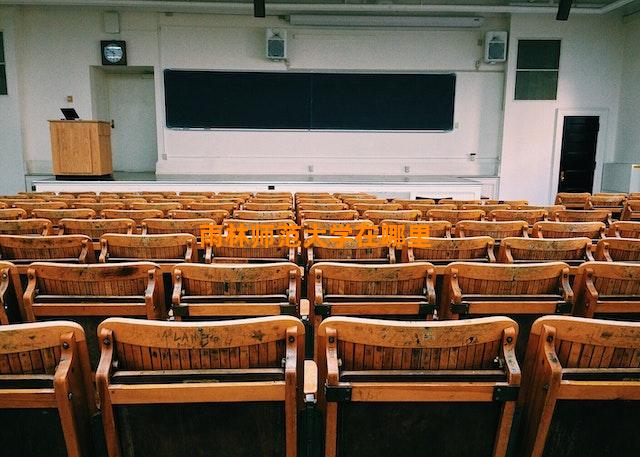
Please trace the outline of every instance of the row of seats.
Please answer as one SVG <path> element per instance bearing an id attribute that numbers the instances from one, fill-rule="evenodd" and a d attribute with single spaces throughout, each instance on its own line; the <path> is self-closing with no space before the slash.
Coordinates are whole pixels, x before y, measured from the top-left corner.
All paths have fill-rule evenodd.
<path id="1" fill-rule="evenodd" d="M 98 456 L 105 447 L 109 457 L 147 455 L 165 457 L 180 455 L 279 456 L 320 455 L 323 447 L 325 457 L 370 455 L 497 456 L 635 455 L 639 445 L 636 429 L 640 415 L 636 404 L 640 398 L 640 324 L 557 316 L 542 317 L 532 324 L 523 362 L 516 359 L 519 324 L 505 316 L 460 321 L 410 322 L 340 317 L 327 318 L 320 326 L 317 364 L 303 361 L 305 326 L 291 315 L 229 321 L 186 323 L 113 318 L 102 321 L 95 332 L 100 342 L 100 361 L 94 377 L 89 362 L 88 335 L 74 322 L 56 321 L 0 327 L 0 409 L 4 454 L 19 456 Z M 91 433 L 91 418 L 102 420 L 102 433 Z M 322 427 L 312 426 L 319 414 Z"/>

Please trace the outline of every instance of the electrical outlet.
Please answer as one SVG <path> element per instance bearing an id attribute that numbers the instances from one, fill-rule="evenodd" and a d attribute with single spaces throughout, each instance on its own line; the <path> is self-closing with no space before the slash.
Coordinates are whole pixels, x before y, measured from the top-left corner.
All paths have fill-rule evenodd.
<path id="1" fill-rule="evenodd" d="M 476 153 L 470 153 L 469 156 L 469 160 L 471 161 L 475 161 L 476 159 Z"/>
<path id="2" fill-rule="evenodd" d="M 73 96 L 71 95 L 67 95 L 66 97 L 66 101 L 69 103 L 73 103 Z"/>
<path id="3" fill-rule="evenodd" d="M 404 171 L 405 173 L 409 173 L 410 171 L 410 167 L 408 166 L 404 166 Z"/>

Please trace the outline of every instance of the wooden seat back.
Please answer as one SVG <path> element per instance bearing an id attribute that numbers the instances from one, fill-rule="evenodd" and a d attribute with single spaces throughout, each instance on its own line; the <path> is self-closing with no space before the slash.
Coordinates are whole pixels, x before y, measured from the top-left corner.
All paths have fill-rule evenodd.
<path id="1" fill-rule="evenodd" d="M 187 208 L 189 210 L 194 210 L 198 211 L 207 210 L 216 210 L 220 211 L 222 210 L 226 211 L 230 213 L 238 207 L 240 203 L 235 201 L 215 201 L 207 202 L 201 201 L 197 201 L 188 205 Z"/>
<path id="2" fill-rule="evenodd" d="M 322 393 L 321 404 L 326 403 L 326 456 L 347 455 L 387 456 L 430 455 L 466 455 L 488 455 L 502 457 L 506 455 L 515 408 L 515 396 L 503 397 L 495 394 L 504 391 L 516 392 L 520 383 L 520 369 L 516 360 L 514 347 L 518 334 L 518 324 L 506 317 L 483 318 L 471 321 L 442 321 L 410 322 L 341 317 L 329 317 L 318 328 L 318 380 Z M 447 433 L 442 433 L 441 417 L 448 417 Z M 470 404 L 476 405 L 469 411 Z"/>
<path id="3" fill-rule="evenodd" d="M 612 211 L 621 212 L 627 197 L 623 194 L 598 194 L 590 197 L 589 201 L 590 205 L 590 209 L 606 208 Z"/>
<path id="4" fill-rule="evenodd" d="M 359 213 L 354 210 L 300 210 L 298 213 L 299 220 L 302 221 L 307 219 L 320 220 L 353 220 L 358 219 Z"/>
<path id="5" fill-rule="evenodd" d="M 405 237 L 422 237 L 445 238 L 451 238 L 451 233 L 453 225 L 447 221 L 414 221 L 390 219 L 385 219 L 380 222 L 381 233 L 385 231 L 385 226 L 400 226 L 404 227 L 404 233 Z"/>
<path id="6" fill-rule="evenodd" d="M 95 212 L 98 217 L 101 217 L 102 210 L 107 209 L 114 209 L 119 210 L 125 209 L 125 204 L 122 202 L 107 202 L 87 203 L 83 202 L 79 203 L 75 202 L 77 203 L 72 203 L 71 207 L 79 209 L 82 208 L 91 209 Z"/>
<path id="7" fill-rule="evenodd" d="M 301 276 L 301 268 L 292 263 L 281 262 L 275 263 L 245 265 L 237 264 L 213 264 L 209 265 L 181 264 L 175 266 L 172 273 L 173 281 L 172 308 L 176 319 L 192 318 L 197 319 L 228 317 L 248 317 L 285 314 L 300 316 Z"/>
<path id="8" fill-rule="evenodd" d="M 156 209 L 134 210 L 118 210 L 106 209 L 102 211 L 102 216 L 106 219 L 122 219 L 124 218 L 133 220 L 137 224 L 135 225 L 140 225 L 144 219 L 153 218 L 163 218 L 164 214 L 162 210 Z"/>
<path id="9" fill-rule="evenodd" d="M 181 191 L 180 193 L 179 191 L 179 196 L 184 197 L 196 197 L 209 198 L 216 193 L 208 191 Z"/>
<path id="10" fill-rule="evenodd" d="M 81 316 L 128 316 L 145 317 L 149 319 L 161 319 L 167 317 L 164 305 L 164 288 L 159 266 L 150 262 L 132 262 L 117 264 L 72 265 L 41 262 L 35 262 L 28 267 L 28 283 L 24 296 L 24 317 L 29 322 L 53 318 L 71 318 Z"/>
<path id="11" fill-rule="evenodd" d="M 592 239 L 584 237 L 555 239 L 528 238 L 510 237 L 502 239 L 497 260 L 501 263 L 527 263 L 547 261 L 559 261 L 564 262 L 570 265 L 578 265 L 586 261 L 594 261 Z"/>
<path id="12" fill-rule="evenodd" d="M 171 202 L 155 203 L 147 202 L 143 203 L 132 203 L 129 207 L 133 210 L 161 210 L 165 215 L 168 211 L 173 210 L 182 209 L 182 204 L 178 202 Z"/>
<path id="13" fill-rule="evenodd" d="M 0 397 L 0 415 L 2 419 L 2 454 L 8 456 L 34 456 L 43 455 L 55 457 L 69 456 L 88 457 L 95 455 L 91 440 L 90 417 L 96 412 L 93 382 L 84 332 L 80 326 L 71 322 L 54 321 L 42 323 L 0 326 Z"/>
<path id="14" fill-rule="evenodd" d="M 22 321 L 21 310 L 22 312 L 22 287 L 17 268 L 11 262 L 0 261 L 0 325 L 6 325 L 12 323 L 17 323 Z"/>
<path id="15" fill-rule="evenodd" d="M 523 380 L 520 404 L 523 408 L 522 443 L 517 455 L 554 457 L 570 455 L 633 455 L 640 445 L 636 424 L 640 421 L 638 402 L 640 398 L 640 380 L 637 360 L 640 356 L 639 323 L 621 322 L 558 316 L 546 316 L 537 320 L 532 326 L 523 369 Z M 571 451 L 566 453 L 569 442 Z"/>
<path id="16" fill-rule="evenodd" d="M 606 226 L 603 222 L 564 222 L 542 221 L 535 223 L 532 229 L 532 236 L 542 238 L 564 238 L 587 237 L 594 239 L 605 238 Z"/>
<path id="17" fill-rule="evenodd" d="M 553 213 L 553 219 L 559 222 L 602 222 L 608 225 L 612 224 L 612 213 L 606 209 L 604 210 L 561 210 Z"/>
<path id="18" fill-rule="evenodd" d="M 252 211 L 289 211 L 293 209 L 293 206 L 291 202 L 261 202 L 249 201 L 242 204 L 242 209 Z"/>
<path id="19" fill-rule="evenodd" d="M 429 210 L 455 210 L 457 209 L 456 205 L 435 204 L 427 203 L 422 203 L 421 204 L 422 200 L 417 200 L 417 203 L 409 204 L 407 205 L 408 209 L 413 209 L 421 211 L 421 219 L 428 220 L 427 214 Z"/>
<path id="20" fill-rule="evenodd" d="M 437 265 L 441 265 L 460 260 L 468 261 L 493 263 L 496 261 L 493 250 L 494 248 L 494 241 L 491 237 L 485 236 L 477 236 L 478 237 L 455 238 L 457 239 L 445 238 L 409 237 L 402 247 L 402 262 L 429 262 Z"/>
<path id="21" fill-rule="evenodd" d="M 153 455 L 159 457 L 183 455 L 230 444 L 233 455 L 295 456 L 297 448 L 297 415 L 302 406 L 302 391 L 304 356 L 304 325 L 292 316 L 271 316 L 259 318 L 212 322 L 164 322 L 114 318 L 104 321 L 98 329 L 102 348 L 101 360 L 96 375 L 107 447 L 110 456 L 129 455 Z M 179 440 L 166 431 L 181 429 Z"/>
<path id="22" fill-rule="evenodd" d="M 576 275 L 575 283 L 577 299 L 577 303 L 575 315 L 586 317 L 593 317 L 597 315 L 608 317 L 612 315 L 629 320 L 638 320 L 640 316 L 640 265 L 632 263 L 615 263 L 598 261 L 583 264 Z"/>
<path id="23" fill-rule="evenodd" d="M 27 218 L 27 213 L 24 209 L 18 208 L 5 208 L 0 210 L 0 220 L 14 220 L 23 219 Z"/>
<path id="24" fill-rule="evenodd" d="M 373 222 L 367 219 L 349 220 L 334 220 L 312 219 L 303 219 L 301 224 L 304 237 L 325 235 L 332 236 L 354 236 L 368 234 L 376 234 L 379 232 L 378 227 L 373 224 Z"/>
<path id="25" fill-rule="evenodd" d="M 99 258 L 99 262 L 103 263 L 108 262 L 144 259 L 161 263 L 174 262 L 198 262 L 197 240 L 194 235 L 185 233 L 177 234 L 137 235 L 115 234 L 103 234 L 100 239 L 101 250 Z"/>
<path id="26" fill-rule="evenodd" d="M 612 237 L 629 238 L 635 238 L 640 239 L 640 221 L 635 222 L 633 221 L 614 221 L 609 228 L 608 235 Z"/>
<path id="27" fill-rule="evenodd" d="M 125 197 L 119 198 L 102 198 L 100 203 L 120 203 L 125 205 L 125 210 L 130 210 L 132 204 L 143 203 L 147 203 L 146 199 L 139 196 L 140 197 L 134 198 L 129 198 Z"/>
<path id="28" fill-rule="evenodd" d="M 528 237 L 528 229 L 529 225 L 527 221 L 522 220 L 516 221 L 470 221 L 464 220 L 456 223 L 455 228 L 455 236 L 460 238 L 478 236 L 487 236 L 491 237 L 495 240 L 499 240 L 508 237 Z"/>
<path id="29" fill-rule="evenodd" d="M 457 209 L 463 209 L 463 206 L 472 205 L 481 205 L 483 204 L 482 200 L 476 200 L 470 199 L 472 200 L 456 199 L 450 199 L 446 198 L 448 199 L 441 199 L 438 203 L 442 204 L 455 205 Z"/>
<path id="30" fill-rule="evenodd" d="M 270 220 L 295 219 L 295 216 L 293 212 L 288 210 L 282 211 L 259 211 L 239 210 L 235 210 L 232 215 L 233 219 L 242 220 Z"/>
<path id="31" fill-rule="evenodd" d="M 171 219 L 200 219 L 202 218 L 211 219 L 217 224 L 221 224 L 225 219 L 229 217 L 229 211 L 225 210 L 172 210 L 167 213 L 167 216 Z"/>
<path id="32" fill-rule="evenodd" d="M 445 289 L 443 293 L 440 310 L 440 316 L 446 318 L 458 318 L 462 316 L 538 314 L 571 313 L 574 301 L 574 295 L 569 283 L 569 266 L 562 262 L 538 263 L 522 265 L 490 264 L 479 264 L 463 262 L 450 263 L 445 272 Z"/>
<path id="33" fill-rule="evenodd" d="M 224 232 L 229 233 L 245 233 L 254 236 L 267 233 L 278 234 L 284 231 L 295 230 L 297 226 L 294 220 L 290 219 L 264 220 L 236 219 L 225 219 L 222 224 Z"/>
<path id="34" fill-rule="evenodd" d="M 640 239 L 626 238 L 614 238 L 601 239 L 598 243 L 595 256 L 596 260 L 612 262 L 636 262 L 640 261 Z"/>
<path id="35" fill-rule="evenodd" d="M 339 201 L 333 202 L 320 203 L 316 201 L 312 202 L 301 201 L 297 203 L 296 208 L 298 212 L 305 211 L 333 211 L 348 210 L 348 205 Z"/>
<path id="36" fill-rule="evenodd" d="M 12 207 L 22 209 L 26 211 L 28 216 L 31 217 L 32 211 L 35 209 L 63 209 L 68 208 L 67 204 L 63 202 L 40 202 L 26 201 L 24 202 L 17 202 L 12 205 Z"/>
<path id="37" fill-rule="evenodd" d="M 383 220 L 388 219 L 402 220 L 415 221 L 419 220 L 421 216 L 421 211 L 417 210 L 368 210 L 363 213 L 363 217 L 372 221 L 375 225 L 379 225 Z"/>
<path id="38" fill-rule="evenodd" d="M 548 217 L 548 211 L 543 209 L 537 210 L 522 210 L 520 209 L 516 210 L 511 209 L 507 210 L 492 210 L 488 215 L 488 219 L 495 221 L 512 221 L 525 220 L 531 227 L 537 222 L 546 220 Z"/>
<path id="39" fill-rule="evenodd" d="M 198 238 L 200 237 L 204 227 L 215 225 L 219 225 L 212 219 L 203 218 L 191 219 L 165 219 L 154 218 L 143 220 L 141 226 L 143 235 L 156 234 L 171 234 L 186 233 L 191 234 Z"/>
<path id="40" fill-rule="evenodd" d="M 41 260 L 76 263 L 95 263 L 95 257 L 92 243 L 90 238 L 84 235 L 42 236 L 37 237 L 21 235 L 0 235 L 0 258 L 18 264 L 28 264 L 34 261 Z"/>
<path id="41" fill-rule="evenodd" d="M 98 240 L 104 233 L 113 233 L 132 234 L 136 224 L 132 219 L 123 218 L 121 219 L 60 219 L 58 226 L 58 235 L 81 234 L 88 236 L 93 240 Z"/>
<path id="42" fill-rule="evenodd" d="M 81 219 L 92 219 L 96 217 L 96 213 L 93 209 L 85 208 L 81 208 L 79 209 L 34 209 L 31 214 L 32 217 L 37 218 L 41 218 L 50 220 L 53 226 L 58 226 L 60 220 L 64 218 Z"/>
<path id="43" fill-rule="evenodd" d="M 228 263 L 262 263 L 285 262 L 295 263 L 297 260 L 297 247 L 293 245 L 296 241 L 281 235 L 274 235 L 267 237 L 262 234 L 259 236 L 255 236 L 237 233 L 224 234 L 218 238 L 213 236 L 213 243 L 206 243 L 205 262 Z"/>
<path id="44" fill-rule="evenodd" d="M 509 205 L 512 209 L 516 209 L 518 206 L 527 205 L 529 204 L 528 200 L 497 200 L 488 199 L 484 200 L 484 205 L 489 205 L 504 204 Z"/>
<path id="45" fill-rule="evenodd" d="M 402 205 L 394 203 L 388 203 L 357 203 L 350 205 L 351 209 L 358 211 L 359 214 L 364 217 L 364 213 L 369 210 L 390 211 L 397 211 L 402 209 Z"/>
<path id="46" fill-rule="evenodd" d="M 314 263 L 323 262 L 377 263 L 396 263 L 395 249 L 389 244 L 385 238 L 378 236 L 369 237 L 339 236 L 319 236 L 308 245 L 306 249 L 306 263 L 308 268 L 312 267 Z"/>
<path id="47" fill-rule="evenodd" d="M 384 198 L 375 198 L 377 197 L 369 198 L 361 198 L 345 197 L 347 198 L 342 198 L 343 202 L 348 204 L 352 209 L 354 205 L 359 205 L 380 204 L 387 204 L 388 200 Z"/>
<path id="48" fill-rule="evenodd" d="M 427 220 L 446 220 L 453 224 L 455 224 L 462 220 L 474 220 L 479 221 L 484 219 L 486 213 L 482 210 L 446 210 L 434 209 L 427 211 Z"/>
<path id="49" fill-rule="evenodd" d="M 463 205 L 461 209 L 466 210 L 484 210 L 487 215 L 491 212 L 495 210 L 507 210 L 511 209 L 511 206 L 507 204 L 466 204 L 468 205 Z"/>
<path id="50" fill-rule="evenodd" d="M 402 205 L 402 209 L 411 209 L 411 205 L 423 203 L 421 204 L 435 204 L 435 200 L 431 199 L 422 199 L 418 200 L 414 199 L 394 199 L 390 202 L 392 203 L 396 203 Z"/>
<path id="51" fill-rule="evenodd" d="M 621 220 L 629 221 L 636 220 L 640 220 L 640 197 L 636 200 L 631 199 L 626 201 L 623 210 L 621 217 Z"/>
<path id="52" fill-rule="evenodd" d="M 0 220 L 0 234 L 15 235 L 39 235 L 44 236 L 52 234 L 52 223 L 47 219 L 19 219 L 17 220 Z"/>
<path id="53" fill-rule="evenodd" d="M 583 209 L 585 210 L 590 208 L 589 201 L 591 194 L 589 193 L 581 193 L 561 192 L 556 195 L 555 204 L 558 205 L 564 205 L 568 209 Z"/>

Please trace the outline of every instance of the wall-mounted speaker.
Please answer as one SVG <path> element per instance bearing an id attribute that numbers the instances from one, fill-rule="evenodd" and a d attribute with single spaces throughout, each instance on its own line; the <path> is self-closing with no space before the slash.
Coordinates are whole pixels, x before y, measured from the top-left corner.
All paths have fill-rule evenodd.
<path id="1" fill-rule="evenodd" d="M 495 64 L 493 63 L 505 62 L 507 57 L 507 50 L 508 32 L 504 31 L 490 31 L 485 34 L 484 60 L 486 63 Z"/>
<path id="2" fill-rule="evenodd" d="M 287 50 L 286 29 L 267 28 L 266 31 L 266 58 L 273 60 L 287 60 Z"/>

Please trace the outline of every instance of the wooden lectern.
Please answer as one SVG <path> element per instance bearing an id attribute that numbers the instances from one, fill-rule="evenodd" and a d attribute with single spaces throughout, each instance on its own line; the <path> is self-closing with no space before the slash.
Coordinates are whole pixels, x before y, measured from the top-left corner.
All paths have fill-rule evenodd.
<path id="1" fill-rule="evenodd" d="M 51 120 L 50 124 L 52 159 L 54 176 L 59 177 L 109 177 L 112 173 L 111 141 L 110 134 L 111 127 L 108 122 L 102 121 L 74 120 Z"/>

